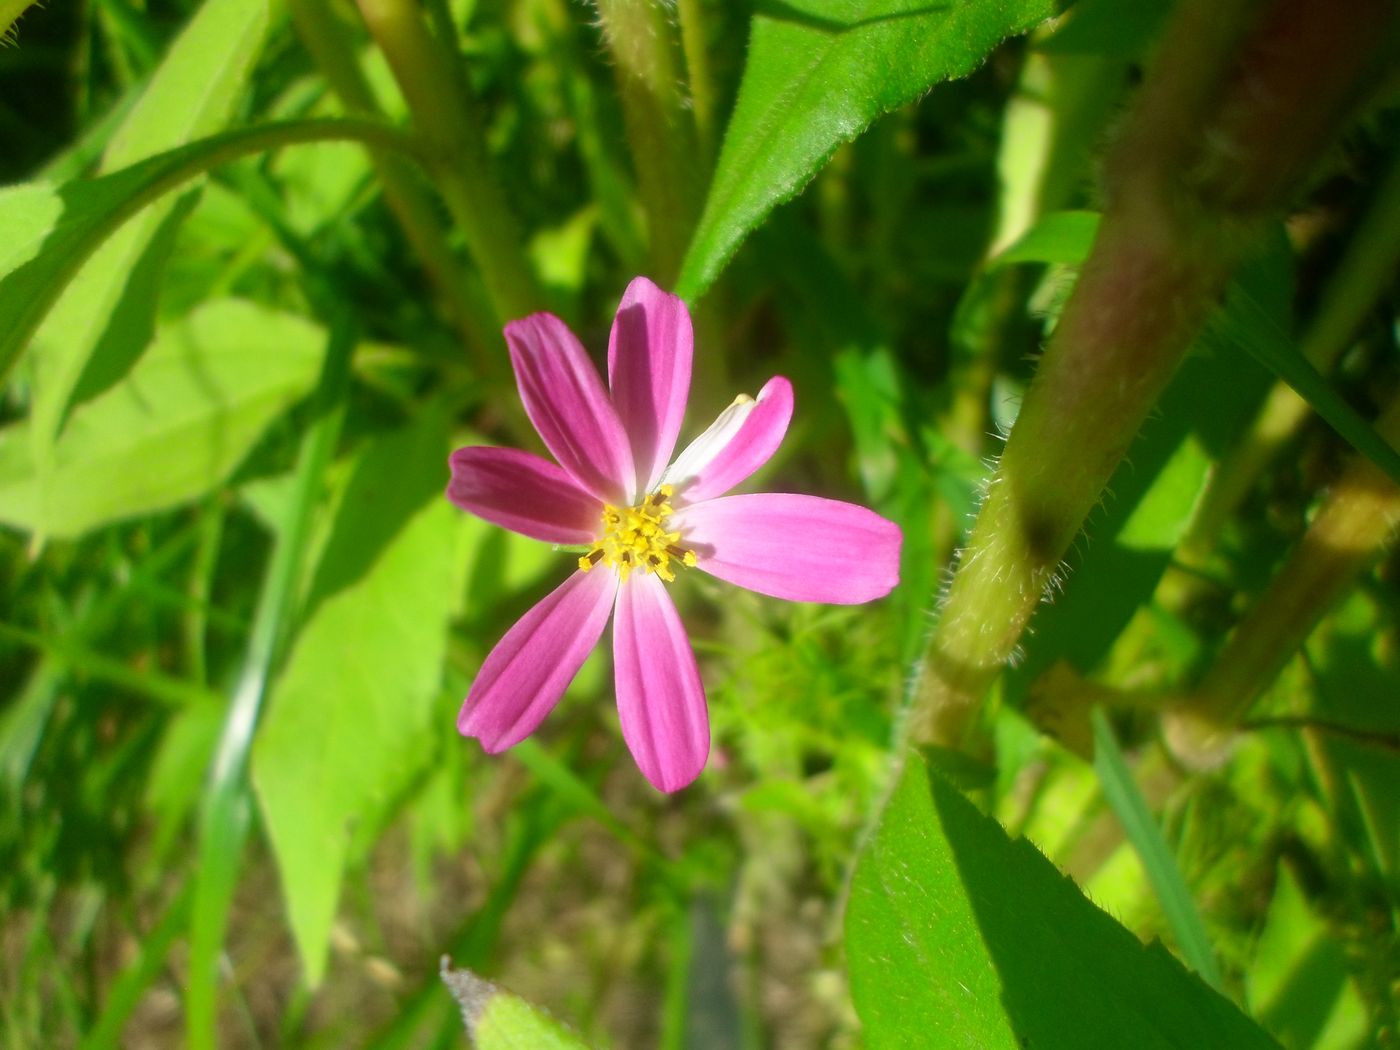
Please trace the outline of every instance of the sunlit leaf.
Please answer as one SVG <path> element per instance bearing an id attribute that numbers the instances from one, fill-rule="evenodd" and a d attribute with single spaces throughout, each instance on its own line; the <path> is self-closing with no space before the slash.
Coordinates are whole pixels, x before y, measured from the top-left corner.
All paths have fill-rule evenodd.
<path id="1" fill-rule="evenodd" d="M 317 378 L 326 338 L 322 329 L 303 319 L 237 300 L 209 302 L 187 318 L 161 329 L 151 349 L 126 378 L 75 412 L 57 446 L 46 478 L 35 465 L 29 420 L 0 431 L 0 521 L 49 536 L 72 537 L 109 522 L 170 507 L 204 494 L 225 481 L 270 423 L 311 390 Z"/>
<path id="2" fill-rule="evenodd" d="M 104 367 L 119 376 L 148 343 L 154 319 L 158 281 L 150 278 L 150 270 L 161 271 L 170 238 L 159 236 L 170 218 L 181 214 L 173 200 L 154 205 L 110 239 L 84 266 L 56 302 L 32 340 L 34 390 L 32 416 L 39 467 L 47 465 L 50 442 L 57 436 L 85 370 L 96 356 L 114 359 Z M 228 118 L 262 45 L 269 19 L 269 0 L 207 0 L 172 44 L 142 95 L 108 143 L 100 168 L 109 173 L 218 129 Z"/>
<path id="3" fill-rule="evenodd" d="M 377 121 L 337 119 L 282 122 L 223 132 L 136 163 L 99 178 L 74 180 L 61 186 L 30 184 L 0 189 L 0 222 L 7 234 L 0 248 L 0 379 L 7 373 L 56 299 L 73 280 L 75 274 L 112 234 L 153 202 L 215 166 L 246 155 L 298 143 L 343 139 L 370 142 L 391 148 L 404 148 L 404 138 Z"/>
<path id="4" fill-rule="evenodd" d="M 1028 29 L 1054 14 L 1057 5 L 1047 0 L 1005 0 L 997 4 L 908 0 L 766 0 L 756 5 L 744 75 L 702 216 L 683 265 L 676 292 L 689 300 L 702 295 L 749 232 L 778 204 L 798 194 L 840 143 L 852 140 L 878 116 L 917 98 L 934 83 L 970 74 L 1002 39 Z"/>
<path id="5" fill-rule="evenodd" d="M 1095 906 L 1027 841 L 1010 841 L 1001 827 L 939 778 L 930 776 L 922 761 L 911 752 L 902 777 L 857 865 L 847 916 L 847 947 L 853 995 L 869 1048 L 980 1046 L 989 1050 L 1040 1047 L 1118 1048 L 1229 1047 L 1241 1050 L 1273 1047 L 1272 1041 L 1229 1002 L 1192 975 L 1158 944 L 1146 946 Z"/>
<path id="6" fill-rule="evenodd" d="M 361 458 L 337 510 L 337 523 L 322 555 L 307 620 L 275 685 L 253 752 L 252 778 L 282 880 L 293 931 L 309 983 L 320 981 L 343 874 L 357 830 L 374 824 L 431 747 L 431 736 L 451 726 L 452 710 L 439 711 L 443 723 L 433 728 L 452 595 L 443 583 L 451 577 L 457 512 L 442 498 L 448 433 L 443 418 L 427 413 L 411 428 L 371 443 Z"/>

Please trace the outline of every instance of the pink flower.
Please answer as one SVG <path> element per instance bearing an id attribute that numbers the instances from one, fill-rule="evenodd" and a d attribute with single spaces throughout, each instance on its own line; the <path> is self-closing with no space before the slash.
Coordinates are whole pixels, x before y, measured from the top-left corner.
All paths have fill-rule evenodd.
<path id="1" fill-rule="evenodd" d="M 622 734 L 644 776 L 661 791 L 676 791 L 696 779 L 710 751 L 706 700 L 693 651 L 665 585 L 687 566 L 760 593 L 795 601 L 858 604 L 884 596 L 898 583 L 900 528 L 879 515 L 853 504 L 794 494 L 722 495 L 764 464 L 781 443 L 794 408 L 791 384 L 782 376 L 771 379 L 754 399 L 741 396 L 671 462 L 688 398 L 694 337 L 685 303 L 639 276 L 622 298 L 608 342 L 608 393 L 580 343 L 558 317 L 541 312 L 506 325 L 505 334 L 525 411 L 559 465 L 524 451 L 490 447 L 466 447 L 453 452 L 447 497 L 458 506 L 507 529 L 554 544 L 587 546 L 575 573 L 516 622 L 488 655 L 462 706 L 457 728 L 495 754 L 533 733 L 561 696 L 613 617 L 615 683 Z"/>

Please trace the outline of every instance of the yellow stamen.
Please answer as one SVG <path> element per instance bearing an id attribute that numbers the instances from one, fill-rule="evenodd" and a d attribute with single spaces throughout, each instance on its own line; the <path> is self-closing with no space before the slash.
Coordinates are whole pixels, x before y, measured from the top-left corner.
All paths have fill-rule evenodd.
<path id="1" fill-rule="evenodd" d="M 602 516 L 603 534 L 590 551 L 579 559 L 579 570 L 587 572 L 599 563 L 616 569 L 624 582 L 632 571 L 654 573 L 666 582 L 674 582 L 675 574 L 671 566 L 672 559 L 678 559 L 684 566 L 693 567 L 697 564 L 695 552 L 680 547 L 680 533 L 666 529 L 665 522 L 675 511 L 670 503 L 674 488 L 667 483 L 652 492 L 638 505 L 621 509 L 605 504 Z"/>

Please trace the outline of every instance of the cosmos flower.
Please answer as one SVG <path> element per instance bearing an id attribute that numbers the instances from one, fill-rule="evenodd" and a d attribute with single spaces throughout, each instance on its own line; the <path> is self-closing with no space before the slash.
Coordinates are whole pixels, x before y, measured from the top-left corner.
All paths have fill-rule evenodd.
<path id="1" fill-rule="evenodd" d="M 775 493 L 724 495 L 765 463 L 781 443 L 793 412 L 792 384 L 774 376 L 753 399 L 742 395 L 672 461 L 689 394 L 693 341 L 690 317 L 683 302 L 640 276 L 629 285 L 614 321 L 608 347 L 608 391 L 579 341 L 557 317 L 541 312 L 506 325 L 505 334 L 525 411 L 558 464 L 524 451 L 470 446 L 452 453 L 448 499 L 477 516 L 528 537 L 585 550 L 570 577 L 523 616 L 488 654 L 461 708 L 457 728 L 496 754 L 532 734 L 562 695 L 612 619 L 616 694 L 622 734 L 644 776 L 667 793 L 691 784 L 704 766 L 709 750 L 708 714 L 697 662 L 666 585 L 691 568 L 753 591 L 793 601 L 856 604 L 882 597 L 897 584 L 901 532 L 895 524 L 860 506 L 806 495 Z"/>

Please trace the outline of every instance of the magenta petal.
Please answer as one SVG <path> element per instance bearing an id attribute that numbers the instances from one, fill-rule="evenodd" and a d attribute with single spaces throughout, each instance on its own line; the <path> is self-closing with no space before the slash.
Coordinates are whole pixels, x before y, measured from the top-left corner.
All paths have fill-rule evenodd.
<path id="1" fill-rule="evenodd" d="M 487 752 L 494 753 L 513 746 L 534 731 L 560 698 L 603 633 L 617 588 L 617 574 L 602 569 L 587 573 L 577 572 L 532 608 L 500 640 L 487 657 L 471 687 L 458 717 L 459 733 L 478 738 Z"/>
<path id="2" fill-rule="evenodd" d="M 689 312 L 681 298 L 667 293 L 643 276 L 632 280 L 620 303 L 611 332 L 608 359 L 609 379 L 614 405 L 628 435 L 637 472 L 638 494 L 654 489 L 674 449 L 685 412 L 691 377 L 693 334 Z"/>
<path id="3" fill-rule="evenodd" d="M 857 604 L 884 596 L 898 584 L 901 531 L 896 524 L 858 505 L 803 495 L 764 493 L 723 497 L 679 509 L 670 523 L 682 533 L 681 545 L 697 552 L 698 567 L 721 579 L 757 592 L 784 599 L 839 604 Z"/>
<path id="4" fill-rule="evenodd" d="M 659 790 L 670 793 L 688 785 L 699 775 L 707 759 L 710 739 L 705 695 L 692 649 L 673 603 L 659 577 L 635 572 L 618 590 L 614 628 L 614 654 L 618 708 L 623 736 L 642 773 Z"/>
<path id="5" fill-rule="evenodd" d="M 706 449 L 699 440 L 679 457 L 667 478 L 676 485 L 678 498 L 691 504 L 717 497 L 747 478 L 768 460 L 781 444 L 793 413 L 793 389 L 785 377 L 775 376 L 767 383 L 749 406 L 730 406 L 747 410 L 742 422 L 729 438 Z"/>
<path id="6" fill-rule="evenodd" d="M 585 489 L 607 503 L 629 505 L 634 491 L 634 466 L 627 436 L 597 372 L 581 344 L 559 318 L 548 313 L 538 313 L 505 325 L 505 334 L 522 400 L 529 418 L 558 463 Z"/>
<path id="7" fill-rule="evenodd" d="M 529 537 L 556 544 L 592 544 L 601 532 L 602 507 L 598 499 L 583 490 L 561 467 L 530 453 L 513 449 L 477 446 L 458 449 L 450 455 L 451 477 L 446 490 L 447 497 L 459 507 L 483 519 Z"/>

